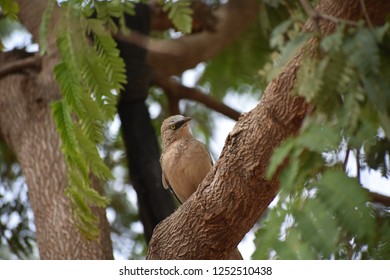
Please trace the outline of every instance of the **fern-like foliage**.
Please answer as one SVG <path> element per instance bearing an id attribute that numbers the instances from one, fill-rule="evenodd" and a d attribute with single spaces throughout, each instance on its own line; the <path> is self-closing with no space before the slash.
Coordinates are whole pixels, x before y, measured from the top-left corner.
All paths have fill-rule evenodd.
<path id="1" fill-rule="evenodd" d="M 104 163 L 99 153 L 98 146 L 103 141 L 104 125 L 106 121 L 112 120 L 115 115 L 116 109 L 117 94 L 121 89 L 126 80 L 124 63 L 120 56 L 115 42 L 111 36 L 110 26 L 115 26 L 112 17 L 122 17 L 124 12 L 132 7 L 129 2 L 115 1 L 85 1 L 72 0 L 61 3 L 61 20 L 57 34 L 57 45 L 62 61 L 53 69 L 64 99 L 52 103 L 54 119 L 62 141 L 62 148 L 66 158 L 68 174 L 68 187 L 66 193 L 70 198 L 76 223 L 81 231 L 89 238 L 96 238 L 99 234 L 97 217 L 92 213 L 91 207 L 105 207 L 109 201 L 91 188 L 91 174 L 102 180 L 108 180 L 112 178 L 111 170 Z M 44 26 L 48 21 L 46 17 L 41 27 L 43 38 L 46 29 Z M 91 18 L 95 10 L 97 14 L 96 18 Z"/>
<path id="2" fill-rule="evenodd" d="M 18 3 L 12 0 L 0 0 L 0 5 L 1 11 L 3 15 L 9 17 L 13 19 L 17 19 L 17 15 L 19 11 L 19 7 Z"/>
<path id="3" fill-rule="evenodd" d="M 187 0 L 183 0 L 175 1 L 171 0 L 163 1 L 163 11 L 168 12 L 168 17 L 172 22 L 176 28 L 180 31 L 184 33 L 190 33 L 192 29 L 192 17 L 193 11 L 190 6 L 192 1 Z"/>
<path id="4" fill-rule="evenodd" d="M 358 177 L 352 177 L 345 169 L 345 165 L 340 157 L 348 149 L 361 151 L 365 156 L 359 159 L 359 168 L 369 167 L 380 170 L 385 177 L 389 174 L 390 98 L 390 83 L 388 77 L 390 66 L 388 57 L 390 41 L 389 24 L 374 28 L 366 28 L 362 23 L 352 26 L 342 22 L 333 34 L 319 38 L 318 54 L 303 60 L 297 75 L 294 92 L 316 106 L 316 110 L 305 122 L 298 136 L 288 139 L 275 151 L 268 168 L 268 178 L 274 177 L 280 165 L 288 159 L 288 165 L 279 174 L 281 188 L 276 206 L 270 209 L 256 236 L 257 249 L 253 257 L 259 259 L 348 259 L 389 258 L 390 254 L 388 209 L 370 202 L 369 193 L 361 183 Z M 275 37 L 289 29 L 291 22 L 287 22 L 273 33 Z M 281 53 L 290 47 L 281 43 L 275 44 Z M 297 35 L 298 40 L 310 35 Z"/>

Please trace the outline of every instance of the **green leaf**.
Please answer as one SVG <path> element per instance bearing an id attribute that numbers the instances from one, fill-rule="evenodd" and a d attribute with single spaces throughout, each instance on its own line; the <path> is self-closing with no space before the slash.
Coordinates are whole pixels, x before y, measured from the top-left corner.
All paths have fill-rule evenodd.
<path id="1" fill-rule="evenodd" d="M 363 76 L 369 73 L 378 73 L 379 66 L 380 62 L 379 57 L 379 52 L 375 36 L 373 34 L 369 29 L 365 28 L 360 28 L 351 36 L 347 39 L 343 46 L 344 53 L 348 55 L 348 57 L 351 61 L 360 71 Z"/>
<path id="2" fill-rule="evenodd" d="M 192 17 L 193 11 L 191 7 L 190 8 L 191 2 L 191 1 L 184 0 L 182 1 L 167 1 L 164 5 L 163 9 L 164 11 L 168 11 L 168 17 L 172 22 L 177 29 L 184 33 L 191 33 L 192 27 Z"/>
<path id="3" fill-rule="evenodd" d="M 334 213 L 336 218 L 352 232 L 358 239 L 369 239 L 374 235 L 375 225 L 375 221 L 370 210 L 367 206 L 369 199 L 367 191 L 361 187 L 357 180 L 349 177 L 343 172 L 335 170 L 327 170 L 323 175 L 319 183 L 318 198 L 326 205 L 328 209 Z"/>
<path id="4" fill-rule="evenodd" d="M 55 2 L 54 0 L 49 0 L 45 9 L 43 13 L 39 30 L 39 43 L 40 55 L 44 55 L 47 51 L 48 46 L 47 42 L 48 28 L 51 18 Z"/>
<path id="5" fill-rule="evenodd" d="M 81 85 L 79 80 L 74 70 L 76 69 L 69 69 L 69 65 L 63 62 L 58 64 L 54 67 L 54 71 L 55 75 L 60 87 L 60 89 L 63 95 L 67 105 L 78 115 L 82 115 L 84 113 L 83 106 L 81 98 Z"/>
<path id="6" fill-rule="evenodd" d="M 345 24 L 342 24 L 335 32 L 323 38 L 320 43 L 320 46 L 322 50 L 328 53 L 340 52 L 344 42 L 344 40 Z"/>
<path id="7" fill-rule="evenodd" d="M 278 167 L 280 166 L 290 153 L 296 144 L 294 139 L 292 138 L 291 138 L 286 140 L 282 143 L 280 147 L 276 148 L 272 156 L 269 164 L 268 167 L 266 175 L 267 179 L 271 179 L 273 175 L 274 175 Z"/>
<path id="8" fill-rule="evenodd" d="M 104 24 L 104 20 L 84 18 L 90 14 L 88 5 L 82 6 L 78 0 L 70 0 L 62 5 L 61 23 L 57 36 L 57 44 L 62 60 L 53 70 L 64 98 L 52 104 L 53 114 L 62 142 L 62 146 L 67 164 L 68 180 L 67 194 L 71 197 L 74 218 L 79 229 L 89 238 L 95 238 L 99 235 L 98 219 L 92 211 L 90 207 L 105 207 L 109 201 L 90 187 L 91 181 L 89 176 L 93 175 L 102 180 L 108 180 L 112 178 L 111 170 L 106 166 L 99 153 L 97 145 L 101 144 L 104 139 L 103 125 L 114 117 L 116 110 L 116 93 L 122 88 L 122 84 L 126 82 L 125 67 L 115 43 Z M 96 8 L 102 14 L 119 16 L 124 6 L 120 1 L 116 0 L 110 3 L 96 2 Z M 89 33 L 92 33 L 94 40 L 93 47 L 90 43 Z"/>
<path id="9" fill-rule="evenodd" d="M 63 146 L 66 153 L 72 154 L 77 153 L 77 148 L 78 144 L 75 136 L 74 127 L 71 116 L 71 111 L 68 105 L 62 100 L 60 100 L 52 103 L 52 108 L 55 122 L 60 135 L 63 142 Z"/>
<path id="10" fill-rule="evenodd" d="M 254 242 L 256 246 L 256 249 L 252 256 L 252 259 L 270 259 L 270 248 L 277 247 L 280 242 L 279 240 L 280 234 L 280 227 L 285 219 L 286 211 L 278 209 L 278 210 L 273 209 L 268 211 L 268 215 L 262 223 L 259 229 L 256 233 Z"/>
<path id="11" fill-rule="evenodd" d="M 304 204 L 303 209 L 294 209 L 293 213 L 303 240 L 313 248 L 313 251 L 323 255 L 324 258 L 330 258 L 332 254 L 337 250 L 337 244 L 340 230 L 335 218 L 329 212 L 326 205 L 317 199 L 308 199 L 308 201 Z"/>
<path id="12" fill-rule="evenodd" d="M 332 128 L 323 124 L 322 126 L 313 124 L 306 127 L 304 131 L 297 139 L 297 144 L 307 148 L 318 153 L 320 153 L 337 148 L 340 142 L 340 137 L 336 131 Z"/>
<path id="13" fill-rule="evenodd" d="M 99 57 L 104 63 L 104 70 L 110 83 L 112 88 L 118 91 L 124 88 L 122 85 L 126 83 L 125 64 L 121 57 L 116 43 L 111 36 L 104 27 L 101 21 L 94 19 L 88 19 L 88 26 L 92 31 L 94 35 L 94 46 L 97 53 Z"/>
<path id="14" fill-rule="evenodd" d="M 0 0 L 0 4 L 1 10 L 4 15 L 9 17 L 15 20 L 17 19 L 17 15 L 19 12 L 19 6 L 17 2 L 13 0 Z"/>
<path id="15" fill-rule="evenodd" d="M 112 179 L 113 177 L 110 170 L 108 168 L 104 163 L 98 152 L 96 145 L 92 142 L 90 140 L 79 127 L 75 127 L 75 134 L 77 138 L 81 150 L 84 155 L 85 160 L 90 167 L 94 175 L 103 180 Z"/>
<path id="16" fill-rule="evenodd" d="M 302 33 L 293 38 L 292 40 L 288 41 L 286 45 L 281 48 L 281 53 L 279 58 L 276 63 L 278 67 L 282 67 L 286 65 L 302 48 L 313 35 L 312 33 Z"/>
<path id="17" fill-rule="evenodd" d="M 285 242 L 279 244 L 275 249 L 279 255 L 280 259 L 287 260 L 300 260 L 315 259 L 315 256 L 309 244 L 304 241 L 299 235 L 299 232 L 293 229 L 288 232 L 288 237 Z"/>

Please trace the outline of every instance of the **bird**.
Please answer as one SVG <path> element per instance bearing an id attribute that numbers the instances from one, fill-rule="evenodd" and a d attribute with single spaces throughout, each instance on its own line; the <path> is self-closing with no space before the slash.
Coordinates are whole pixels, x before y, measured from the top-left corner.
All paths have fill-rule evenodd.
<path id="1" fill-rule="evenodd" d="M 213 160 L 205 144 L 194 138 L 189 127 L 189 123 L 192 118 L 179 115 L 175 115 L 169 117 L 163 121 L 161 128 L 162 152 L 160 160 L 162 171 L 162 181 L 164 188 L 169 189 L 181 204 L 185 202 L 196 190 L 199 185 L 203 180 L 213 165 Z M 228 259 L 243 259 L 237 247 Z"/>
<path id="2" fill-rule="evenodd" d="M 162 154 L 160 159 L 162 170 L 162 177 L 163 185 L 166 189 L 170 189 L 176 197 L 180 203 L 184 203 L 196 190 L 198 186 L 212 167 L 213 163 L 212 159 L 205 144 L 197 140 L 193 137 L 189 127 L 189 121 L 193 118 L 180 115 L 174 115 L 163 121 L 161 129 L 162 143 Z"/>

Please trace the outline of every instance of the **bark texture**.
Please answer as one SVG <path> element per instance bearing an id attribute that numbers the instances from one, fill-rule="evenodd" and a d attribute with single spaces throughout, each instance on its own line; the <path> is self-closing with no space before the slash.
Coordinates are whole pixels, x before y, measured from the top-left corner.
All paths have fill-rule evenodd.
<path id="1" fill-rule="evenodd" d="M 64 192 L 67 185 L 66 170 L 64 158 L 60 148 L 61 143 L 53 119 L 50 104 L 61 96 L 53 74 L 53 68 L 58 59 L 53 33 L 54 29 L 49 31 L 49 42 L 50 54 L 42 58 L 41 71 L 30 71 L 26 69 L 20 72 L 7 75 L 0 80 L 0 135 L 14 151 L 22 168 L 28 187 L 29 198 L 33 209 L 36 228 L 36 234 L 40 258 L 45 259 L 113 259 L 109 227 L 104 209 L 94 209 L 100 220 L 101 234 L 97 240 L 87 240 L 76 227 L 73 221 L 69 199 Z M 20 0 L 20 19 L 37 39 L 41 16 L 47 1 L 38 1 Z M 21 57 L 16 52 L 0 53 L 0 64 L 11 63 Z M 55 26 L 56 15 L 54 13 L 51 27 Z M 100 190 L 97 181 L 93 186 Z"/>
<path id="2" fill-rule="evenodd" d="M 226 141 L 221 156 L 194 195 L 172 215 L 158 225 L 149 246 L 148 259 L 223 259 L 233 250 L 262 214 L 276 195 L 279 186 L 277 178 L 267 181 L 264 176 L 269 160 L 275 147 L 279 145 L 282 140 L 298 132 L 309 106 L 302 98 L 294 97 L 290 95 L 302 57 L 302 53 L 295 57 L 278 77 L 270 83 L 257 107 L 241 117 Z M 351 20 L 355 20 L 365 17 L 359 1 L 349 0 L 320 1 L 317 12 Z M 389 1 L 372 1 L 366 1 L 367 14 L 374 24 L 383 22 L 390 9 Z M 322 19 L 319 23 L 322 33 L 331 33 L 334 29 L 337 23 Z M 309 48 L 315 45 L 314 40 Z M 310 22 L 306 28 L 311 28 Z"/>

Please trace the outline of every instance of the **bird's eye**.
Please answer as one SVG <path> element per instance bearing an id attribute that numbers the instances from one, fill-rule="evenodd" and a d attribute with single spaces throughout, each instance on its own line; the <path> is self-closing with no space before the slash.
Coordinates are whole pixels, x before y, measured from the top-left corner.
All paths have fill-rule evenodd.
<path id="1" fill-rule="evenodd" d="M 173 130 L 177 129 L 176 128 L 176 126 L 174 124 L 169 127 Z"/>

